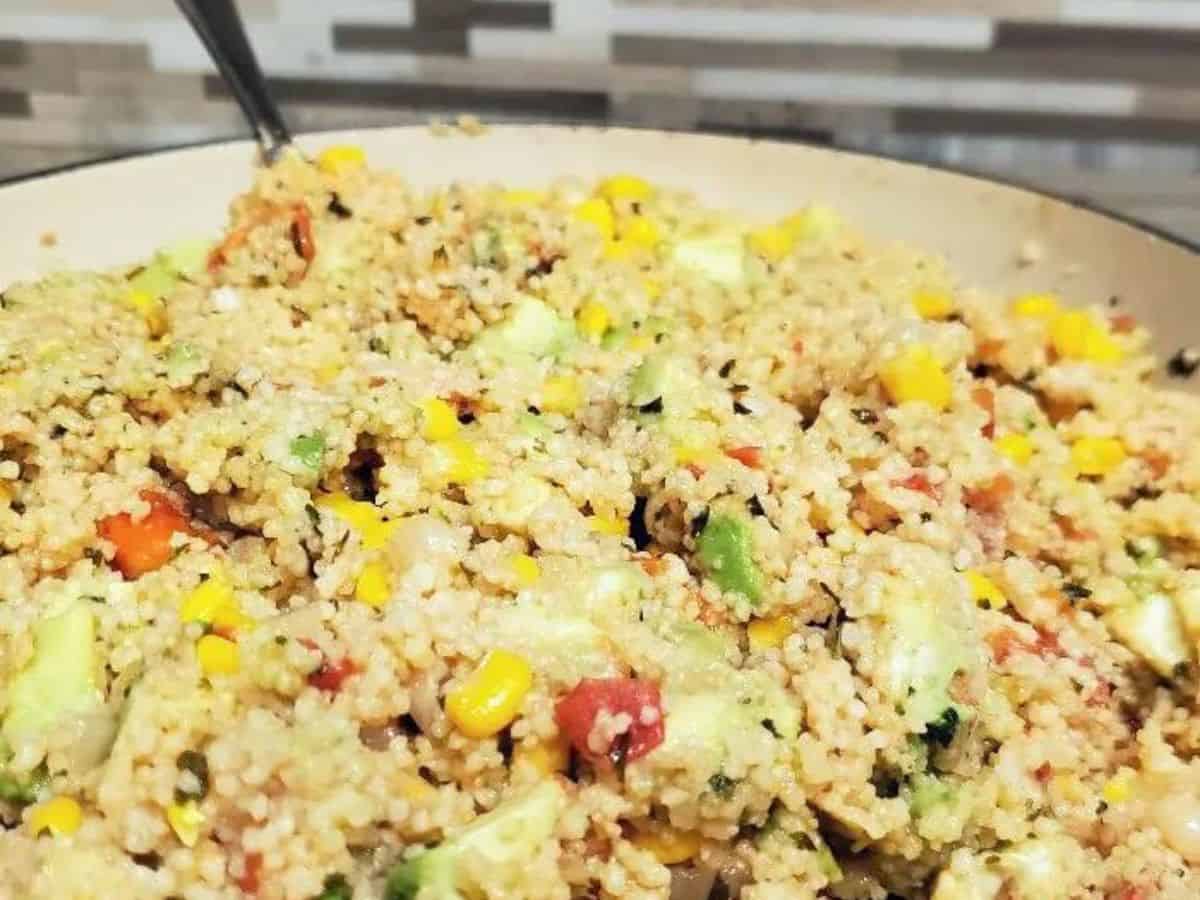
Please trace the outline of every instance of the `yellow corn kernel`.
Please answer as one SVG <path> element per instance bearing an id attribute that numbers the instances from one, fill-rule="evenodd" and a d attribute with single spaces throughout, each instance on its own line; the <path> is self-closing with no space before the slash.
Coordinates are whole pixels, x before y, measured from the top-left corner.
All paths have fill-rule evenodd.
<path id="1" fill-rule="evenodd" d="M 539 205 L 547 198 L 544 191 L 529 189 L 510 189 L 501 193 L 500 200 L 503 204 L 514 207 Z"/>
<path id="2" fill-rule="evenodd" d="M 544 411 L 560 413 L 564 415 L 572 415 L 582 403 L 582 396 L 578 380 L 571 376 L 556 376 L 547 380 L 542 386 L 540 408 Z"/>
<path id="3" fill-rule="evenodd" d="M 467 679 L 449 693 L 446 700 L 446 713 L 458 728 L 469 737 L 479 739 L 494 735 L 511 723 L 518 713 L 532 683 L 532 668 L 523 658 L 505 650 L 492 650 Z"/>
<path id="4" fill-rule="evenodd" d="M 220 636 L 215 634 L 209 634 L 200 638 L 196 646 L 197 659 L 205 675 L 228 675 L 235 674 L 239 668 L 239 650 L 236 643 Z"/>
<path id="5" fill-rule="evenodd" d="M 700 835 L 693 831 L 684 831 L 663 825 L 655 827 L 653 831 L 638 832 L 631 840 L 635 845 L 652 853 L 662 865 L 673 865 L 685 862 L 693 857 L 699 852 L 701 845 Z"/>
<path id="6" fill-rule="evenodd" d="M 997 438 L 994 442 L 995 449 L 1000 453 L 1018 465 L 1026 465 L 1030 460 L 1034 451 L 1033 443 L 1027 435 L 1019 433 L 1010 433 Z"/>
<path id="7" fill-rule="evenodd" d="M 588 518 L 588 524 L 592 531 L 602 534 L 623 537 L 628 535 L 628 520 L 612 515 L 594 515 Z"/>
<path id="8" fill-rule="evenodd" d="M 574 218 L 578 221 L 590 224 L 595 227 L 606 240 L 611 240 L 615 233 L 615 221 L 612 209 L 604 199 L 598 198 L 590 198 L 576 206 L 573 212 Z"/>
<path id="9" fill-rule="evenodd" d="M 29 819 L 30 828 L 35 836 L 47 830 L 55 837 L 68 836 L 76 832 L 82 823 L 82 810 L 77 801 L 67 796 L 58 796 L 36 807 L 31 813 Z"/>
<path id="10" fill-rule="evenodd" d="M 1102 795 L 1105 802 L 1111 805 L 1116 805 L 1127 801 L 1132 794 L 1134 779 L 1134 773 L 1127 768 L 1123 768 L 1106 782 L 1102 789 Z"/>
<path id="11" fill-rule="evenodd" d="M 207 624 L 222 629 L 234 629 L 246 627 L 254 624 L 254 620 L 243 613 L 236 600 L 231 584 L 223 571 L 218 570 L 189 593 L 180 606 L 180 617 L 183 622 L 197 622 Z"/>
<path id="12" fill-rule="evenodd" d="M 650 301 L 654 301 L 660 298 L 663 290 L 661 282 L 656 279 L 648 278 L 642 279 L 642 289 L 646 296 Z"/>
<path id="13" fill-rule="evenodd" d="M 1050 343 L 1061 358 L 1101 363 L 1119 362 L 1123 355 L 1121 347 L 1104 326 L 1096 322 L 1090 314 L 1080 311 L 1068 311 L 1056 317 L 1050 325 Z"/>
<path id="14" fill-rule="evenodd" d="M 653 249 L 661 240 L 661 231 L 658 225 L 651 219 L 641 214 L 630 218 L 621 227 L 621 242 L 638 248 Z"/>
<path id="15" fill-rule="evenodd" d="M 1071 445 L 1071 459 L 1075 468 L 1080 474 L 1098 476 L 1106 475 L 1118 466 L 1126 459 L 1127 453 L 1121 441 L 1115 438 L 1099 438 L 1085 437 L 1077 440 Z"/>
<path id="16" fill-rule="evenodd" d="M 400 793 L 411 802 L 423 802 L 432 799 L 436 794 L 435 788 L 421 777 L 407 773 L 399 772 L 394 776 L 398 784 Z"/>
<path id="17" fill-rule="evenodd" d="M 386 519 L 382 510 L 367 501 L 356 501 L 344 493 L 334 493 L 317 498 L 317 505 L 329 510 L 359 534 L 363 547 L 370 550 L 378 549 L 384 546 L 398 523 Z"/>
<path id="18" fill-rule="evenodd" d="M 601 338 L 609 328 L 612 320 L 608 310 L 603 304 L 593 301 L 589 301 L 581 306 L 577 314 L 577 323 L 579 331 L 585 336 L 594 340 Z"/>
<path id="19" fill-rule="evenodd" d="M 1050 789 L 1053 794 L 1069 802 L 1079 802 L 1086 798 L 1087 793 L 1081 781 L 1077 777 L 1069 775 L 1055 775 L 1050 781 Z"/>
<path id="20" fill-rule="evenodd" d="M 605 241 L 603 251 L 604 258 L 611 261 L 621 261 L 629 259 L 636 248 L 634 245 L 627 241 L 615 239 L 609 239 Z"/>
<path id="21" fill-rule="evenodd" d="M 125 303 L 145 320 L 148 329 L 151 336 L 157 338 L 166 333 L 167 327 L 166 310 L 160 299 L 143 290 L 132 290 L 125 296 Z"/>
<path id="22" fill-rule="evenodd" d="M 479 453 L 475 446 L 460 438 L 453 437 L 433 445 L 435 451 L 434 470 L 446 483 L 465 485 L 485 477 L 490 469 L 489 464 Z"/>
<path id="23" fill-rule="evenodd" d="M 458 433 L 460 426 L 455 409 L 447 402 L 435 397 L 424 401 L 419 405 L 423 416 L 422 429 L 421 433 L 426 440 L 439 441 L 449 439 Z"/>
<path id="24" fill-rule="evenodd" d="M 747 626 L 747 634 L 751 650 L 763 650 L 780 647 L 793 631 L 793 625 L 791 617 L 784 615 L 767 618 L 762 618 L 751 620 Z"/>
<path id="25" fill-rule="evenodd" d="M 363 148 L 355 145 L 335 145 L 327 148 L 320 153 L 317 158 L 317 166 L 323 172 L 330 175 L 338 175 L 366 166 L 366 157 Z"/>
<path id="26" fill-rule="evenodd" d="M 645 334 L 635 334 L 629 340 L 627 346 L 632 351 L 642 353 L 647 352 L 653 349 L 655 345 L 652 337 Z"/>
<path id="27" fill-rule="evenodd" d="M 378 561 L 366 565 L 358 576 L 355 586 L 355 596 L 357 600 L 375 608 L 380 608 L 385 605 L 391 595 L 391 587 L 389 574 L 386 566 Z"/>
<path id="28" fill-rule="evenodd" d="M 895 403 L 920 402 L 942 411 L 949 405 L 951 397 L 951 381 L 929 348 L 923 345 L 910 345 L 883 365 L 880 371 L 880 378 L 889 395 Z"/>
<path id="29" fill-rule="evenodd" d="M 167 808 L 166 817 L 169 825 L 180 841 L 187 847 L 194 847 L 199 840 L 201 827 L 207 819 L 194 799 L 183 803 L 173 803 Z"/>
<path id="30" fill-rule="evenodd" d="M 1049 320 L 1057 315 L 1060 305 L 1057 297 L 1050 294 L 1035 294 L 1020 295 L 1012 302 L 1011 311 L 1014 316 L 1022 318 Z"/>
<path id="31" fill-rule="evenodd" d="M 982 573 L 976 570 L 966 570 L 964 574 L 973 600 L 979 605 L 994 609 L 1001 609 L 1008 603 L 1004 594 L 992 580 Z"/>
<path id="32" fill-rule="evenodd" d="M 547 777 L 566 770 L 569 762 L 569 747 L 565 740 L 557 737 L 549 740 L 533 743 L 522 743 L 515 749 L 514 758 L 519 763 L 523 761 L 531 766 L 540 774 Z"/>
<path id="33" fill-rule="evenodd" d="M 49 365 L 58 362 L 64 355 L 66 348 L 62 341 L 56 340 L 51 340 L 43 343 L 36 349 L 35 360 L 38 364 L 45 365 Z"/>
<path id="34" fill-rule="evenodd" d="M 747 237 L 747 243 L 751 251 L 773 263 L 777 263 L 790 254 L 794 247 L 797 239 L 793 231 L 782 225 L 769 225 L 750 231 Z"/>
<path id="35" fill-rule="evenodd" d="M 721 456 L 715 449 L 709 446 L 679 444 L 672 448 L 675 461 L 678 465 L 687 465 L 691 464 L 710 465 L 720 460 Z"/>
<path id="36" fill-rule="evenodd" d="M 912 297 L 912 304 L 917 313 L 923 318 L 929 320 L 945 319 L 954 312 L 954 305 L 953 298 L 945 292 L 923 289 L 915 292 Z"/>
<path id="37" fill-rule="evenodd" d="M 831 236 L 841 228 L 841 217 L 831 208 L 821 205 L 812 205 L 782 220 L 779 225 L 791 233 L 794 240 L 801 241 Z"/>
<path id="38" fill-rule="evenodd" d="M 537 583 L 541 573 L 540 566 L 534 558 L 527 554 L 517 554 L 510 558 L 509 565 L 515 576 L 519 585 L 523 587 L 530 587 Z"/>
<path id="39" fill-rule="evenodd" d="M 651 194 L 653 190 L 648 182 L 637 176 L 626 174 L 617 174 L 601 181 L 596 192 L 611 201 L 622 200 L 637 202 L 646 200 Z"/>

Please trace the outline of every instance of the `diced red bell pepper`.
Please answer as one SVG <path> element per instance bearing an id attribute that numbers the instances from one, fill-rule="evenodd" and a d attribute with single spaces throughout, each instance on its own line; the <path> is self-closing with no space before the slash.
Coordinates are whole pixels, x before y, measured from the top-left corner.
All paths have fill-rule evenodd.
<path id="1" fill-rule="evenodd" d="M 140 498 L 150 504 L 150 512 L 144 517 L 136 521 L 126 512 L 104 518 L 98 524 L 98 534 L 116 546 L 112 564 L 128 579 L 135 579 L 146 573 L 159 568 L 171 559 L 171 537 L 177 532 L 189 533 L 190 529 L 187 517 L 168 495 L 159 491 L 147 489 L 140 492 Z"/>
<path id="2" fill-rule="evenodd" d="M 252 852 L 245 854 L 243 861 L 243 874 L 236 879 L 236 884 L 245 894 L 256 894 L 260 887 L 260 879 L 263 862 L 262 853 Z"/>
<path id="3" fill-rule="evenodd" d="M 594 763 L 617 765 L 643 757 L 661 744 L 665 736 L 665 725 L 658 683 L 645 679 L 619 678 L 584 679 L 558 701 L 555 710 L 557 724 L 577 751 Z M 596 749 L 588 742 L 601 711 L 611 716 L 625 713 L 633 720 L 626 731 L 612 739 L 606 747 Z"/>
<path id="4" fill-rule="evenodd" d="M 757 446 L 741 446 L 725 450 L 725 455 L 736 460 L 749 468 L 758 469 L 762 467 L 762 448 Z"/>

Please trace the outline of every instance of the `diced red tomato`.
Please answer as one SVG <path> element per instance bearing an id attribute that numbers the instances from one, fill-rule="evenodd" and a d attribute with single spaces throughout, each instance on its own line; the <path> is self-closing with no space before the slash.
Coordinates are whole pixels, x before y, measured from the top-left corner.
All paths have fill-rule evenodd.
<path id="1" fill-rule="evenodd" d="M 612 765 L 641 758 L 660 745 L 664 739 L 665 729 L 659 685 L 643 678 L 618 678 L 584 679 L 557 702 L 555 713 L 557 724 L 577 751 L 592 762 Z M 589 737 L 602 710 L 610 716 L 626 713 L 633 720 L 627 731 L 615 738 L 605 748 L 595 749 L 589 744 Z"/>
<path id="2" fill-rule="evenodd" d="M 1172 459 L 1170 455 L 1163 451 L 1153 448 L 1148 448 L 1140 454 L 1141 459 L 1145 462 L 1151 473 L 1155 479 L 1159 479 L 1166 475 L 1169 470 L 1172 463 Z"/>
<path id="3" fill-rule="evenodd" d="M 345 680 L 360 671 L 356 663 L 347 657 L 336 662 L 328 661 L 324 662 L 306 678 L 308 684 L 321 690 L 336 694 L 341 688 Z"/>
<path id="4" fill-rule="evenodd" d="M 243 861 L 243 874 L 236 879 L 236 884 L 245 894 L 256 894 L 260 887 L 260 881 L 263 858 L 261 853 L 252 852 L 245 854 Z"/>
<path id="5" fill-rule="evenodd" d="M 1043 762 L 1038 768 L 1034 770 L 1033 774 L 1036 780 L 1042 784 L 1046 784 L 1051 778 L 1053 774 L 1053 768 L 1049 762 Z"/>
<path id="6" fill-rule="evenodd" d="M 936 501 L 940 501 L 942 494 L 941 489 L 930 483 L 928 479 L 923 473 L 917 472 L 903 479 L 892 482 L 893 486 L 908 489 L 925 495 Z"/>
<path id="7" fill-rule="evenodd" d="M 1092 707 L 1106 707 L 1111 703 L 1115 686 L 1110 681 L 1101 681 L 1096 686 L 1085 701 L 1087 706 Z"/>
<path id="8" fill-rule="evenodd" d="M 990 649 L 993 660 L 998 664 L 1003 664 L 1021 644 L 1018 636 L 1012 629 L 1004 628 L 988 634 L 985 639 Z"/>
<path id="9" fill-rule="evenodd" d="M 991 389 L 982 387 L 972 389 L 971 394 L 973 402 L 984 410 L 988 416 L 988 420 L 981 429 L 982 436 L 989 439 L 994 437 L 995 428 L 994 413 L 994 394 Z"/>
<path id="10" fill-rule="evenodd" d="M 730 448 L 725 450 L 725 455 L 737 461 L 750 468 L 758 469 L 762 467 L 762 448 L 757 446 L 741 446 L 743 447 Z"/>
<path id="11" fill-rule="evenodd" d="M 1138 887 L 1130 885 L 1125 885 L 1118 896 L 1118 900 L 1148 900 L 1149 895 L 1142 889 Z"/>
<path id="12" fill-rule="evenodd" d="M 1011 478 L 1005 474 L 1000 474 L 988 482 L 977 487 L 965 489 L 963 493 L 965 504 L 976 512 L 984 514 L 992 514 L 1001 512 L 1005 504 L 1013 492 L 1015 485 Z"/>
<path id="13" fill-rule="evenodd" d="M 802 354 L 804 351 L 804 343 L 802 339 L 798 339 L 793 342 L 792 347 L 793 352 L 797 354 Z"/>
<path id="14" fill-rule="evenodd" d="M 1056 657 L 1063 657 L 1068 655 L 1059 641 L 1056 633 L 1043 628 L 1037 628 L 1038 639 L 1030 649 L 1045 659 Z"/>
<path id="15" fill-rule="evenodd" d="M 309 685 L 323 691 L 336 694 L 342 687 L 345 680 L 361 671 L 358 665 L 347 656 L 338 661 L 331 661 L 315 641 L 300 638 L 300 643 L 309 649 L 321 653 L 321 662 L 318 667 L 309 674 L 306 680 Z"/>
<path id="16" fill-rule="evenodd" d="M 1070 517 L 1057 514 L 1053 514 L 1053 518 L 1065 538 L 1069 540 L 1092 540 L 1096 538 L 1096 533 L 1089 529 L 1078 527 Z"/>
<path id="17" fill-rule="evenodd" d="M 1135 330 L 1137 326 L 1137 321 L 1132 315 L 1124 314 L 1110 316 L 1110 323 L 1112 331 L 1119 334 L 1126 334 Z"/>
<path id="18" fill-rule="evenodd" d="M 171 498 L 163 492 L 148 489 L 140 492 L 139 497 L 150 505 L 150 512 L 144 517 L 136 521 L 127 512 L 103 518 L 97 525 L 99 535 L 116 546 L 113 564 L 127 579 L 135 579 L 146 573 L 159 568 L 170 560 L 172 552 L 170 541 L 173 533 L 190 531 L 188 519 Z"/>

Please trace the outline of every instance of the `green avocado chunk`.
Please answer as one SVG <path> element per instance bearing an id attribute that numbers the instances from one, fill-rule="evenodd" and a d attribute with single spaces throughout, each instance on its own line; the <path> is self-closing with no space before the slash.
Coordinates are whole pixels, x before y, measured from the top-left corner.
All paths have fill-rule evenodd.
<path id="1" fill-rule="evenodd" d="M 723 591 L 740 593 L 754 604 L 761 600 L 763 592 L 763 575 L 752 559 L 753 540 L 748 523 L 730 514 L 711 515 L 697 539 L 697 556 L 704 571 Z"/>

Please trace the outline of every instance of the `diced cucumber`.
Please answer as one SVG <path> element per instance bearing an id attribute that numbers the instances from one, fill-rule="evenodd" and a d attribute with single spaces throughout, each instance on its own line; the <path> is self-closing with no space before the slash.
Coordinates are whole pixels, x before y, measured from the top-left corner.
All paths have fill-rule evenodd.
<path id="1" fill-rule="evenodd" d="M 95 628 L 94 615 L 87 601 L 76 601 L 63 612 L 43 619 L 35 630 L 35 653 L 30 663 L 10 684 L 8 694 L 9 704 L 1 731 L 8 744 L 13 745 L 23 738 L 43 733 L 67 715 L 86 713 L 96 708 L 101 702 L 96 676 Z"/>
<path id="2" fill-rule="evenodd" d="M 394 866 L 388 873 L 384 893 L 385 900 L 414 900 L 419 894 L 423 900 L 462 900 L 467 896 L 475 897 L 482 886 L 470 883 L 460 867 L 461 860 L 468 855 L 472 859 L 471 871 L 486 872 L 500 884 L 516 880 L 521 870 L 553 836 L 558 820 L 566 805 L 565 793 L 555 781 L 545 781 L 521 797 L 508 800 L 491 812 L 479 817 L 458 834 L 448 838 L 435 848 Z"/>
<path id="3" fill-rule="evenodd" d="M 190 276 L 199 272 L 204 268 L 213 245 L 210 240 L 192 238 L 183 240 L 162 249 L 159 254 L 163 261 L 175 272 L 184 276 Z"/>
<path id="4" fill-rule="evenodd" d="M 728 231 L 682 239 L 673 246 L 672 259 L 679 267 L 696 273 L 713 282 L 729 288 L 741 285 L 745 279 L 745 256 L 743 238 L 739 232 Z"/>
<path id="5" fill-rule="evenodd" d="M 954 705 L 948 693 L 954 675 L 969 665 L 968 650 L 962 634 L 948 623 L 934 602 L 923 594 L 908 592 L 891 597 L 882 612 L 890 640 L 884 677 L 886 692 L 910 714 L 922 723 L 936 722 L 948 707 L 955 706 L 961 718 L 969 712 Z"/>
<path id="6" fill-rule="evenodd" d="M 936 807 L 950 802 L 954 797 L 954 789 L 938 778 L 930 775 L 916 774 L 909 779 L 909 783 L 905 791 L 905 799 L 914 818 L 919 818 L 927 814 Z"/>
<path id="7" fill-rule="evenodd" d="M 699 379 L 691 369 L 689 360 L 666 353 L 659 353 L 645 359 L 632 373 L 628 397 L 629 405 L 640 409 L 661 400 L 661 412 L 671 415 L 684 415 L 696 405 L 701 386 Z"/>
<path id="8" fill-rule="evenodd" d="M 169 294 L 180 280 L 177 272 L 161 258 L 156 257 L 136 275 L 129 279 L 129 288 L 134 291 L 144 292 L 154 298 L 162 298 Z"/>
<path id="9" fill-rule="evenodd" d="M 1185 635 L 1179 613 L 1174 602 L 1164 594 L 1155 592 L 1129 604 L 1113 609 L 1104 616 L 1104 620 L 1113 636 L 1128 649 L 1141 657 L 1163 677 L 1172 677 L 1179 667 L 1191 661 L 1193 653 Z"/>
<path id="10" fill-rule="evenodd" d="M 472 345 L 476 352 L 504 359 L 527 357 L 537 358 L 558 355 L 570 345 L 575 335 L 574 326 L 541 301 L 525 295 L 515 304 L 508 318 L 485 329 L 476 337 Z"/>

